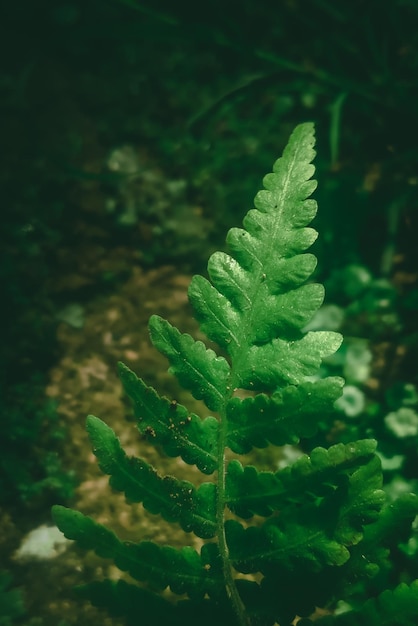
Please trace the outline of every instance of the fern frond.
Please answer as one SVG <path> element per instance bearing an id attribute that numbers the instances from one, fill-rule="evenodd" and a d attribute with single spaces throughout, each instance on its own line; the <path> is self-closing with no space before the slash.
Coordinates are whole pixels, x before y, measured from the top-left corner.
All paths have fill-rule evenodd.
<path id="1" fill-rule="evenodd" d="M 312 503 L 297 510 L 293 509 L 283 520 L 272 522 L 270 520 L 259 527 L 253 526 L 245 529 L 240 523 L 234 520 L 226 520 L 225 528 L 231 559 L 235 569 L 245 574 L 259 572 L 265 575 L 273 575 L 276 569 L 287 569 L 291 571 L 301 568 L 306 568 L 314 572 L 318 572 L 327 565 L 339 566 L 346 562 L 350 556 L 349 549 L 332 537 L 332 520 L 327 520 L 326 515 L 330 512 L 324 507 L 317 507 Z"/>
<path id="2" fill-rule="evenodd" d="M 380 477 L 374 465 L 376 458 L 374 454 L 376 447 L 376 442 L 372 440 L 364 440 L 349 444 L 337 444 L 328 449 L 317 448 L 312 451 L 311 456 L 305 455 L 300 458 L 292 465 L 276 472 L 258 472 L 254 466 L 242 466 L 238 460 L 234 460 L 229 463 L 226 478 L 226 501 L 230 510 L 246 520 L 254 514 L 269 516 L 274 510 L 281 511 L 285 506 L 297 503 L 302 504 L 308 500 L 312 500 L 329 495 L 333 496 L 347 479 L 355 483 L 358 479 L 356 473 L 362 466 L 372 464 L 371 473 L 378 478 L 375 485 L 369 487 L 367 491 L 368 496 L 373 489 L 380 489 L 381 483 Z M 379 498 L 384 496 L 379 491 Z M 358 497 L 358 489 L 355 496 Z"/>
<path id="3" fill-rule="evenodd" d="M 174 604 L 161 596 L 122 580 L 116 581 L 105 580 L 99 582 L 95 582 L 76 588 L 77 595 L 81 598 L 89 600 L 92 604 L 100 609 L 105 609 L 113 617 L 123 616 L 127 626 L 163 626 L 196 626 L 196 617 L 198 616 L 199 626 L 211 626 L 224 623 L 230 626 L 238 626 L 237 620 L 226 599 L 215 601 L 207 598 L 200 600 L 183 600 Z M 272 625 L 260 623 L 260 626 L 272 626 Z"/>
<path id="4" fill-rule="evenodd" d="M 107 579 L 80 586 L 75 589 L 76 595 L 82 600 L 88 600 L 99 609 L 104 609 L 112 617 L 124 617 L 128 626 L 134 626 L 146 621 L 147 626 L 159 626 L 163 624 L 169 624 L 173 614 L 173 605 L 167 599 L 148 590 L 120 579 L 116 582 Z"/>
<path id="5" fill-rule="evenodd" d="M 218 422 L 215 418 L 210 416 L 203 419 L 190 412 L 182 405 L 159 396 L 155 390 L 148 386 L 127 367 L 120 362 L 119 367 L 120 379 L 127 394 L 132 400 L 139 430 L 147 438 L 149 442 L 162 447 L 165 453 L 170 457 L 180 456 L 186 464 L 195 464 L 203 474 L 212 474 L 217 467 L 217 452 Z"/>
<path id="6" fill-rule="evenodd" d="M 396 546 L 407 538 L 410 531 L 410 526 L 414 519 L 418 514 L 418 495 L 413 493 L 403 493 L 395 501 L 388 503 L 383 509 L 378 519 L 366 529 L 363 546 L 366 550 L 375 546 L 387 546 L 392 547 Z"/>
<path id="7" fill-rule="evenodd" d="M 327 331 L 315 331 L 308 333 L 296 341 L 277 338 L 268 343 L 261 345 L 254 345 L 248 350 L 239 370 L 236 374 L 238 387 L 252 390 L 257 389 L 273 391 L 278 387 L 291 384 L 296 385 L 304 382 L 307 376 L 315 375 L 319 369 L 322 359 L 333 354 L 340 346 L 342 342 L 342 336 L 338 333 Z"/>
<path id="8" fill-rule="evenodd" d="M 252 390 L 274 390 L 283 385 L 301 383 L 308 376 L 316 373 L 322 358 L 334 352 L 340 346 L 341 338 L 337 333 L 327 332 L 302 334 L 302 329 L 321 305 L 323 300 L 323 286 L 315 284 L 303 285 L 315 268 L 316 261 L 312 254 L 300 254 L 316 240 L 316 231 L 306 226 L 316 214 L 316 201 L 307 198 L 316 187 L 316 181 L 309 180 L 315 170 L 311 163 L 315 153 L 313 149 L 314 137 L 312 124 L 302 124 L 295 129 L 281 158 L 276 161 L 272 173 L 264 178 L 265 190 L 259 192 L 255 199 L 255 209 L 249 211 L 243 223 L 245 229 L 231 229 L 227 239 L 234 256 L 216 252 L 209 261 L 208 270 L 212 284 L 202 277 L 194 277 L 189 289 L 189 297 L 204 332 L 228 351 L 231 356 L 234 386 Z"/>
<path id="9" fill-rule="evenodd" d="M 192 598 L 203 598 L 206 593 L 212 597 L 222 597 L 224 593 L 224 586 L 218 549 L 215 543 L 203 544 L 200 554 L 191 547 L 176 549 L 169 546 L 160 546 L 150 541 L 136 543 L 120 541 L 115 534 L 104 526 L 95 522 L 90 518 L 76 511 L 57 505 L 52 508 L 55 522 L 67 538 L 77 540 L 82 548 L 93 551 L 100 557 L 112 559 L 119 569 L 127 572 L 138 581 L 148 581 L 155 589 L 162 590 L 168 587 L 176 594 L 180 595 L 186 593 Z"/>
<path id="10" fill-rule="evenodd" d="M 375 521 L 387 497 L 381 489 L 382 481 L 379 458 L 370 454 L 370 445 L 368 441 L 364 447 L 369 449 L 365 459 L 356 467 L 344 472 L 338 478 L 338 470 L 315 494 L 315 468 L 326 472 L 333 460 L 341 458 L 343 465 L 347 462 L 346 454 L 353 457 L 349 447 L 337 446 L 330 453 L 322 448 L 313 449 L 310 460 L 301 459 L 294 474 L 298 477 L 300 470 L 308 479 L 307 489 L 301 492 L 284 493 L 283 506 L 277 508 L 277 514 L 258 527 L 243 528 L 238 521 L 226 521 L 226 529 L 231 556 L 237 569 L 246 573 L 257 571 L 268 574 L 276 568 L 294 570 L 301 566 L 316 572 L 329 565 L 340 566 L 350 558 L 349 548 L 363 538 L 363 526 Z M 268 481 L 263 481 L 270 490 L 270 502 L 281 498 L 275 494 L 271 475 Z M 245 508 L 245 497 L 244 506 L 240 512 L 245 514 L 251 512 L 250 507 Z M 250 486 L 254 497 L 257 484 Z M 301 502 L 300 493 L 307 495 Z M 255 505 L 255 496 L 250 505 Z M 360 441 L 359 456 L 362 447 Z"/>
<path id="11" fill-rule="evenodd" d="M 93 603 L 127 619 L 127 625 L 203 626 L 267 626 L 291 624 L 300 617 L 299 626 L 311 624 L 308 618 L 316 607 L 330 607 L 343 597 L 354 607 L 346 616 L 329 616 L 314 623 L 326 626 L 407 626 L 418 623 L 418 582 L 378 595 L 394 579 L 390 553 L 399 553 L 400 543 L 409 539 L 413 520 L 418 513 L 418 497 L 410 493 L 389 504 L 382 489 L 382 471 L 374 440 L 366 440 L 324 448 L 318 446 L 285 469 L 265 473 L 229 458 L 227 447 L 235 454 L 246 454 L 254 448 L 298 443 L 301 438 L 312 437 L 332 413 L 335 400 L 342 394 L 343 379 L 317 377 L 322 360 L 337 350 L 343 338 L 336 332 L 303 330 L 323 302 L 323 286 L 309 283 L 317 259 L 307 251 L 318 235 L 309 225 L 316 213 L 316 202 L 309 197 L 313 190 L 314 125 L 304 123 L 295 129 L 281 158 L 276 161 L 241 228 L 231 229 L 227 237 L 231 253 L 217 252 L 208 260 L 208 279 L 197 276 L 190 282 L 189 297 L 202 331 L 224 349 L 225 358 L 157 316 L 152 316 L 149 325 L 152 343 L 167 359 L 180 384 L 217 415 L 200 419 L 185 407 L 158 395 L 123 364 L 119 366 L 123 387 L 133 401 L 139 432 L 163 454 L 179 457 L 205 474 L 215 474 L 216 482 L 205 482 L 197 488 L 188 481 L 158 474 L 143 458 L 128 458 L 113 430 L 91 415 L 86 425 L 101 469 L 110 476 L 110 485 L 137 504 L 207 541 L 199 552 L 190 546 L 178 549 L 149 541 L 123 542 L 109 529 L 81 514 L 60 506 L 53 507 L 54 520 L 66 537 L 110 560 L 141 584 L 137 586 L 107 581 L 87 586 L 81 590 Z M 156 593 L 166 590 L 189 597 L 170 603 Z M 265 517 L 251 525 L 244 521 L 256 515 Z M 253 392 L 242 399 L 241 388 Z M 378 596 L 364 604 L 364 597 Z"/>
<path id="12" fill-rule="evenodd" d="M 241 318 L 237 311 L 233 307 L 228 299 L 223 295 L 207 280 L 203 277 L 198 275 L 193 277 L 191 285 L 189 289 L 189 297 L 196 311 L 205 309 L 205 314 L 201 316 L 202 322 L 200 326 L 203 332 L 222 347 L 231 350 L 240 348 L 241 335 L 240 330 Z M 244 296 L 245 282 L 240 287 L 239 295 Z"/>
<path id="13" fill-rule="evenodd" d="M 386 494 L 382 489 L 383 481 L 380 458 L 374 455 L 367 464 L 362 465 L 350 476 L 348 481 L 341 488 L 340 498 L 341 505 L 338 522 L 335 533 L 337 539 L 346 545 L 356 545 L 363 537 L 363 527 L 377 520 L 386 500 Z"/>
<path id="14" fill-rule="evenodd" d="M 203 400 L 210 410 L 217 411 L 223 406 L 230 369 L 227 362 L 223 357 L 219 357 L 211 350 L 206 348 L 202 341 L 195 341 L 189 334 L 182 334 L 168 322 L 156 315 L 150 317 L 149 325 L 150 335 L 155 347 L 166 356 L 171 365 L 170 370 L 176 376 L 183 387 L 191 391 L 194 397 L 199 400 Z"/>
<path id="15" fill-rule="evenodd" d="M 226 408 L 227 426 L 227 445 L 235 452 L 241 454 L 248 453 L 253 447 L 262 448 L 266 447 L 269 442 L 279 446 L 287 444 L 297 444 L 300 439 L 313 436 L 317 431 L 320 421 L 324 420 L 328 414 L 334 411 L 333 404 L 341 395 L 344 380 L 337 377 L 329 378 L 322 380 L 302 383 L 298 386 L 291 385 L 277 391 L 270 396 L 263 394 L 258 394 L 253 398 L 240 399 L 236 397 L 229 401 Z"/>
<path id="16" fill-rule="evenodd" d="M 101 470 L 111 476 L 109 483 L 111 487 L 117 491 L 124 492 L 128 502 L 141 502 L 148 511 L 154 514 L 159 514 L 166 520 L 170 522 L 178 522 L 187 533 L 193 531 L 200 538 L 212 538 L 216 532 L 216 485 L 212 483 L 204 483 L 197 489 L 188 481 L 178 479 L 172 476 L 161 477 L 151 465 L 139 458 L 129 458 L 121 447 L 120 442 L 112 429 L 99 419 L 90 415 L 87 419 L 87 428 L 94 453 L 98 459 Z"/>
<path id="17" fill-rule="evenodd" d="M 359 571 L 364 570 L 366 577 L 361 589 L 371 587 L 371 593 L 375 588 L 375 579 L 377 575 L 384 577 L 391 569 L 391 553 L 396 552 L 401 542 L 407 541 L 411 531 L 411 525 L 418 514 L 418 495 L 411 493 L 400 495 L 394 502 L 387 502 L 382 509 L 378 518 L 372 523 L 367 525 L 364 529 L 363 539 L 359 545 L 353 547 L 352 556 L 346 567 L 347 592 L 351 590 L 354 582 L 358 579 Z"/>

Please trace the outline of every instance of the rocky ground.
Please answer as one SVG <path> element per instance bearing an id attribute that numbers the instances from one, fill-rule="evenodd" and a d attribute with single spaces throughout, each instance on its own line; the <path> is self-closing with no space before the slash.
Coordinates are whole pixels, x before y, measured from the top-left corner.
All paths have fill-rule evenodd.
<path id="1" fill-rule="evenodd" d="M 129 279 L 110 295 L 97 297 L 83 306 L 84 323 L 80 329 L 63 320 L 59 325 L 56 333 L 62 357 L 51 370 L 46 395 L 59 401 L 58 411 L 66 432 L 64 465 L 69 472 L 74 472 L 80 481 L 70 506 L 111 527 L 120 537 L 131 540 L 150 539 L 173 545 L 195 544 L 197 540 L 145 511 L 141 505 L 131 506 L 126 504 L 122 495 L 113 493 L 108 485 L 108 478 L 99 471 L 85 431 L 85 418 L 90 412 L 100 417 L 116 431 L 127 453 L 140 455 L 156 466 L 163 473 L 172 473 L 198 481 L 201 476 L 194 468 L 188 467 L 180 460 L 161 457 L 157 451 L 142 440 L 132 420 L 126 419 L 131 413 L 129 402 L 124 396 L 116 371 L 117 361 L 121 360 L 151 384 L 175 398 L 179 398 L 179 391 L 168 374 L 165 359 L 151 346 L 147 331 L 147 319 L 153 312 L 157 312 L 185 331 L 197 330 L 190 316 L 187 298 L 188 276 L 177 275 L 175 268 L 166 267 L 146 272 L 135 266 Z M 16 565 L 16 577 L 24 587 L 29 616 L 44 618 L 45 626 L 59 624 L 61 619 L 67 624 L 116 624 L 115 620 L 106 620 L 90 607 L 78 603 L 72 596 L 73 585 L 105 577 L 119 577 L 120 573 L 112 564 L 107 563 L 68 544 L 57 557 L 45 560 L 30 556 Z M 10 519 L 9 530 L 13 535 L 13 524 Z"/>

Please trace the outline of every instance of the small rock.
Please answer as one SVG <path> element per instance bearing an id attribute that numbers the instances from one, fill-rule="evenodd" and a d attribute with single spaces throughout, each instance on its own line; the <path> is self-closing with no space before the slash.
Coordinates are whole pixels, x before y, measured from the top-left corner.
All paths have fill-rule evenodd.
<path id="1" fill-rule="evenodd" d="M 67 546 L 70 541 L 66 539 L 58 528 L 54 526 L 48 526 L 44 524 L 28 533 L 24 538 L 20 546 L 15 554 L 15 559 L 21 561 L 28 559 L 47 560 L 55 557 L 64 552 Z"/>

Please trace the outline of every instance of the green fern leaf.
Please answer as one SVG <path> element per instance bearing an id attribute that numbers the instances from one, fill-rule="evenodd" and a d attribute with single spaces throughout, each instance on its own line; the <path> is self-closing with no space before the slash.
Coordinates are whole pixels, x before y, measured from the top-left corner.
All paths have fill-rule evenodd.
<path id="1" fill-rule="evenodd" d="M 117 582 L 106 580 L 99 582 L 95 582 L 76 588 L 77 595 L 83 599 L 88 599 L 95 606 L 101 609 L 105 609 L 113 617 L 124 616 L 127 626 L 136 626 L 143 624 L 147 626 L 178 626 L 196 626 L 196 616 L 198 616 L 199 626 L 213 626 L 213 624 L 228 624 L 228 626 L 238 626 L 236 617 L 226 599 L 214 601 L 210 599 L 196 600 L 183 600 L 174 605 L 166 599 L 147 590 L 121 580 Z M 259 626 L 270 626 L 261 622 Z"/>
<path id="2" fill-rule="evenodd" d="M 334 353 L 341 346 L 342 338 L 338 333 L 327 331 L 316 331 L 308 333 L 296 341 L 289 341 L 277 338 L 263 345 L 253 345 L 246 353 L 246 357 L 236 374 L 238 381 L 236 386 L 251 390 L 258 389 L 273 391 L 278 387 L 291 384 L 296 385 L 304 382 L 307 376 L 315 375 L 320 367 L 322 359 Z"/>
<path id="3" fill-rule="evenodd" d="M 236 349 L 240 347 L 240 326 L 241 320 L 239 314 L 231 305 L 230 301 L 224 296 L 207 280 L 201 276 L 194 276 L 189 291 L 189 298 L 197 312 L 204 310 L 205 314 L 199 316 L 201 320 L 201 329 L 205 334 L 222 347 L 231 350 L 233 345 Z"/>
<path id="4" fill-rule="evenodd" d="M 374 523 L 367 527 L 363 545 L 365 549 L 383 545 L 393 547 L 407 538 L 410 530 L 410 526 L 414 519 L 418 514 L 418 495 L 413 493 L 404 493 L 394 501 L 387 504 L 382 511 L 378 519 Z"/>
<path id="5" fill-rule="evenodd" d="M 150 541 L 136 543 L 120 541 L 113 532 L 78 512 L 56 505 L 53 509 L 53 516 L 57 525 L 67 538 L 76 540 L 82 548 L 94 550 L 98 556 L 112 559 L 120 570 L 126 571 L 138 581 L 147 581 L 159 591 L 168 587 L 176 594 L 187 594 L 192 598 L 203 598 L 205 594 L 214 597 L 221 597 L 224 593 L 224 586 L 218 549 L 215 543 L 204 544 L 200 554 L 190 547 L 185 547 L 178 550 L 169 546 L 160 546 Z"/>
<path id="6" fill-rule="evenodd" d="M 370 454 L 371 442 L 364 442 L 364 448 L 368 449 L 368 454 L 360 465 L 338 475 L 338 471 L 334 472 L 331 479 L 321 484 L 318 479 L 319 492 L 315 493 L 315 469 L 325 471 L 340 458 L 344 467 L 347 461 L 346 454 L 353 462 L 357 446 L 337 446 L 329 451 L 322 448 L 313 449 L 310 460 L 301 459 L 293 472 L 296 477 L 307 477 L 308 481 L 303 492 L 284 493 L 283 506 L 276 509 L 279 514 L 270 518 L 262 526 L 245 529 L 236 521 L 227 521 L 226 528 L 231 554 L 237 568 L 245 573 L 260 571 L 267 574 L 277 567 L 294 570 L 298 563 L 314 571 L 319 571 L 326 565 L 342 565 L 350 558 L 349 547 L 358 543 L 363 538 L 363 526 L 375 521 L 387 497 L 381 489 L 382 479 L 379 458 Z M 280 506 L 279 497 L 274 492 L 274 483 L 270 475 L 265 485 L 270 491 L 270 499 Z M 256 498 L 256 491 L 263 479 L 250 484 L 253 508 Z M 282 491 L 285 483 L 292 484 L 286 477 L 281 483 Z M 246 514 L 252 511 L 245 507 L 240 512 Z M 358 450 L 360 454 L 363 447 L 360 441 Z M 301 502 L 300 493 L 306 494 Z M 250 471 L 250 475 L 253 480 L 255 475 Z M 270 502 L 268 496 L 264 504 Z M 280 478 L 280 471 L 275 478 Z"/>
<path id="7" fill-rule="evenodd" d="M 322 626 L 416 626 L 417 622 L 418 608 L 418 579 L 409 585 L 402 583 L 393 590 L 385 590 L 376 598 L 369 599 L 359 610 L 353 611 L 349 611 L 341 615 L 333 616 L 328 616 L 315 621 L 315 625 Z M 299 626 L 309 626 L 314 623 L 309 620 L 303 620 L 299 622 Z"/>
<path id="8" fill-rule="evenodd" d="M 122 383 L 126 392 L 133 402 L 139 430 L 150 442 L 163 448 L 165 453 L 171 457 L 180 456 L 187 464 L 195 464 L 202 473 L 209 474 L 213 473 L 217 467 L 217 450 L 218 422 L 215 418 L 210 416 L 202 420 L 198 416 L 188 412 L 186 408 L 176 402 L 171 402 L 167 399 L 159 396 L 153 388 L 149 387 L 128 368 L 121 363 L 119 367 L 119 372 Z"/>
<path id="9" fill-rule="evenodd" d="M 118 439 L 112 429 L 99 419 L 90 415 L 87 419 L 87 428 L 94 452 L 98 459 L 101 470 L 105 473 L 111 475 L 110 484 L 113 489 L 124 492 L 128 502 L 142 502 L 144 507 L 153 514 L 159 514 L 169 522 L 178 522 L 187 533 L 193 531 L 197 536 L 204 538 L 212 538 L 216 532 L 216 485 L 212 483 L 204 483 L 197 489 L 188 481 L 181 481 L 172 476 L 160 477 L 152 466 L 141 459 L 128 457 L 123 450 Z"/>
<path id="10" fill-rule="evenodd" d="M 109 580 L 103 580 L 80 586 L 75 589 L 78 598 L 88 600 L 99 609 L 105 609 L 111 617 L 124 617 L 128 626 L 136 626 L 142 621 L 149 626 L 159 626 L 163 624 L 170 624 L 173 614 L 173 605 L 160 595 L 153 593 L 148 590 L 121 580 L 116 582 Z"/>
<path id="11" fill-rule="evenodd" d="M 313 382 L 307 382 L 297 386 L 289 386 L 276 392 L 270 396 L 259 394 L 252 398 L 241 399 L 233 398 L 229 401 L 226 408 L 227 424 L 227 445 L 235 452 L 241 454 L 247 453 L 254 447 L 263 448 L 267 446 L 269 442 L 279 446 L 298 443 L 301 437 L 312 437 L 316 432 L 320 422 L 329 414 L 334 411 L 333 404 L 341 395 L 344 380 L 335 377 Z"/>
<path id="12" fill-rule="evenodd" d="M 370 472 L 376 480 L 376 484 L 368 485 L 367 493 L 369 497 L 375 490 L 379 490 L 381 485 L 380 473 L 376 471 L 374 454 L 376 447 L 376 442 L 372 440 L 364 440 L 349 444 L 337 444 L 328 449 L 318 448 L 313 450 L 311 456 L 305 455 L 297 460 L 293 465 L 276 472 L 258 472 L 254 466 L 243 467 L 237 459 L 229 463 L 226 478 L 226 495 L 228 508 L 241 518 L 248 519 L 254 514 L 269 516 L 275 510 L 279 511 L 288 505 L 305 502 L 329 495 L 335 496 L 338 488 L 347 480 L 356 482 L 358 478 L 356 472 L 363 466 L 373 466 Z M 384 497 L 380 490 L 377 495 L 379 499 Z M 359 490 L 355 491 L 357 498 Z"/>
<path id="13" fill-rule="evenodd" d="M 306 568 L 314 572 L 318 572 L 327 565 L 339 566 L 346 562 L 350 556 L 349 550 L 332 537 L 332 528 L 330 522 L 327 518 L 329 511 L 327 507 L 317 507 L 311 503 L 298 510 L 294 509 L 286 515 L 286 519 L 268 521 L 260 527 L 252 526 L 246 529 L 238 522 L 234 520 L 227 520 L 225 527 L 230 556 L 235 569 L 246 574 L 260 572 L 265 575 L 272 575 L 276 569 L 284 568 L 292 571 L 299 568 Z"/>
<path id="14" fill-rule="evenodd" d="M 369 462 L 359 467 L 350 477 L 348 482 L 341 489 L 341 508 L 335 535 L 337 539 L 347 545 L 353 545 L 359 542 L 363 537 L 363 526 L 376 521 L 386 500 L 386 496 L 382 489 L 383 480 L 380 459 L 375 455 Z"/>
<path id="15" fill-rule="evenodd" d="M 400 542 L 407 541 L 411 531 L 411 525 L 418 514 L 418 497 L 415 493 L 403 494 L 393 502 L 387 502 L 381 511 L 378 519 L 364 528 L 364 536 L 360 544 L 352 548 L 352 556 L 346 567 L 345 575 L 347 583 L 348 591 L 352 590 L 353 584 L 358 580 L 359 572 L 364 571 L 367 583 L 363 583 L 362 589 L 370 587 L 370 594 L 375 590 L 375 577 L 390 572 L 393 567 L 391 563 L 391 553 L 398 551 Z"/>
<path id="16" fill-rule="evenodd" d="M 316 214 L 316 202 L 307 198 L 316 187 L 316 181 L 309 180 L 315 170 L 310 162 L 314 156 L 313 144 L 314 140 L 312 124 L 302 124 L 293 132 L 282 158 L 275 162 L 272 174 L 267 175 L 264 180 L 265 190 L 258 193 L 255 200 L 256 209 L 250 210 L 243 222 L 245 229 L 232 229 L 226 238 L 236 258 L 223 253 L 214 253 L 207 266 L 212 284 L 202 277 L 194 277 L 189 290 L 189 297 L 204 332 L 231 354 L 234 386 L 252 390 L 261 389 L 273 391 L 281 385 L 302 383 L 307 376 L 317 373 L 322 358 L 336 351 L 342 341 L 340 335 L 331 332 L 309 333 L 303 337 L 301 331 L 323 302 L 323 286 L 314 284 L 303 285 L 314 269 L 317 261 L 311 254 L 299 254 L 314 242 L 317 233 L 306 226 Z"/>
<path id="17" fill-rule="evenodd" d="M 174 373 L 184 388 L 190 390 L 196 399 L 203 399 L 209 409 L 216 411 L 223 407 L 225 394 L 227 393 L 227 383 L 230 370 L 228 363 L 223 357 L 219 357 L 211 350 L 206 348 L 202 342 L 196 341 L 188 334 L 182 334 L 165 320 L 154 314 L 150 319 L 149 324 L 151 339 L 155 347 L 166 356 L 171 364 L 170 372 Z"/>

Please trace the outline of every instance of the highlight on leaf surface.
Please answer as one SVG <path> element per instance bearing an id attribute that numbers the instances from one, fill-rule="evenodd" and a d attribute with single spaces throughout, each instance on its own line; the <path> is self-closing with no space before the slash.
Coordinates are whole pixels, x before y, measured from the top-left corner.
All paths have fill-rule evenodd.
<path id="1" fill-rule="evenodd" d="M 317 232 L 306 226 L 316 214 L 316 202 L 308 197 L 316 187 L 316 181 L 309 180 L 315 169 L 309 162 L 315 157 L 313 124 L 302 124 L 296 128 L 282 157 L 276 161 L 272 172 L 263 179 L 266 189 L 258 193 L 255 200 L 256 209 L 249 210 L 243 222 L 245 229 L 230 229 L 227 239 L 233 254 L 216 253 L 211 256 L 208 265 L 210 281 L 200 276 L 194 276 L 189 289 L 189 296 L 202 330 L 210 339 L 220 344 L 230 355 L 234 386 L 254 391 L 263 390 L 272 392 L 279 387 L 303 382 L 307 376 L 316 374 L 323 358 L 336 351 L 343 338 L 337 333 L 327 331 L 303 334 L 302 329 L 311 319 L 323 302 L 324 292 L 322 285 L 304 283 L 315 269 L 317 259 L 311 254 L 302 254 L 316 239 Z"/>
<path id="2" fill-rule="evenodd" d="M 203 399 L 210 410 L 219 410 L 222 405 L 226 390 L 227 381 L 229 374 L 229 367 L 227 362 L 223 357 L 219 357 L 211 350 L 206 348 L 202 341 L 195 341 L 189 334 L 182 334 L 168 322 L 154 314 L 150 319 L 149 324 L 150 336 L 155 347 L 168 358 L 171 365 L 170 372 L 176 375 L 183 387 L 191 391 L 197 400 Z"/>
<path id="3" fill-rule="evenodd" d="M 334 607 L 338 599 L 352 600 L 356 608 L 347 615 L 322 618 L 317 624 L 412 624 L 412 614 L 417 618 L 416 583 L 379 594 L 390 579 L 390 556 L 407 537 L 418 510 L 418 497 L 409 494 L 389 503 L 382 488 L 382 471 L 374 440 L 367 439 L 317 448 L 280 470 L 260 471 L 254 463 L 256 447 L 295 445 L 313 436 L 332 414 L 345 382 L 339 377 L 319 378 L 322 360 L 337 351 L 343 339 L 339 333 L 324 331 L 303 331 L 324 300 L 324 287 L 309 281 L 316 266 L 316 256 L 306 251 L 318 234 L 309 225 L 317 211 L 316 202 L 308 196 L 313 192 L 314 124 L 296 126 L 282 157 L 276 161 L 241 228 L 231 228 L 226 239 L 231 253 L 215 252 L 208 261 L 208 277 L 194 276 L 189 289 L 189 298 L 202 332 L 222 349 L 221 355 L 155 314 L 149 324 L 152 343 L 168 359 L 170 371 L 187 391 L 206 404 L 209 414 L 198 416 L 182 405 L 161 395 L 121 363 L 118 370 L 125 391 L 131 400 L 139 433 L 163 457 L 179 457 L 179 461 L 196 467 L 206 478 L 200 484 L 161 473 L 143 459 L 127 457 L 115 432 L 98 418 L 89 415 L 86 427 L 98 462 L 114 490 L 124 493 L 127 503 L 141 505 L 151 513 L 197 536 L 201 549 L 190 546 L 190 534 L 184 534 L 184 548 L 138 539 L 138 543 L 122 541 L 109 529 L 78 512 L 57 505 L 53 510 L 54 520 L 68 538 L 112 561 L 135 581 L 103 581 L 84 586 L 79 593 L 114 615 L 123 615 L 130 626 L 142 619 L 147 625 L 195 626 L 197 616 L 201 626 L 267 626 L 291 624 L 298 615 L 302 626 L 317 607 Z M 177 597 L 169 600 L 158 593 L 168 589 Z M 367 593 L 377 596 L 357 610 Z M 250 460 L 235 457 L 250 454 Z"/>

